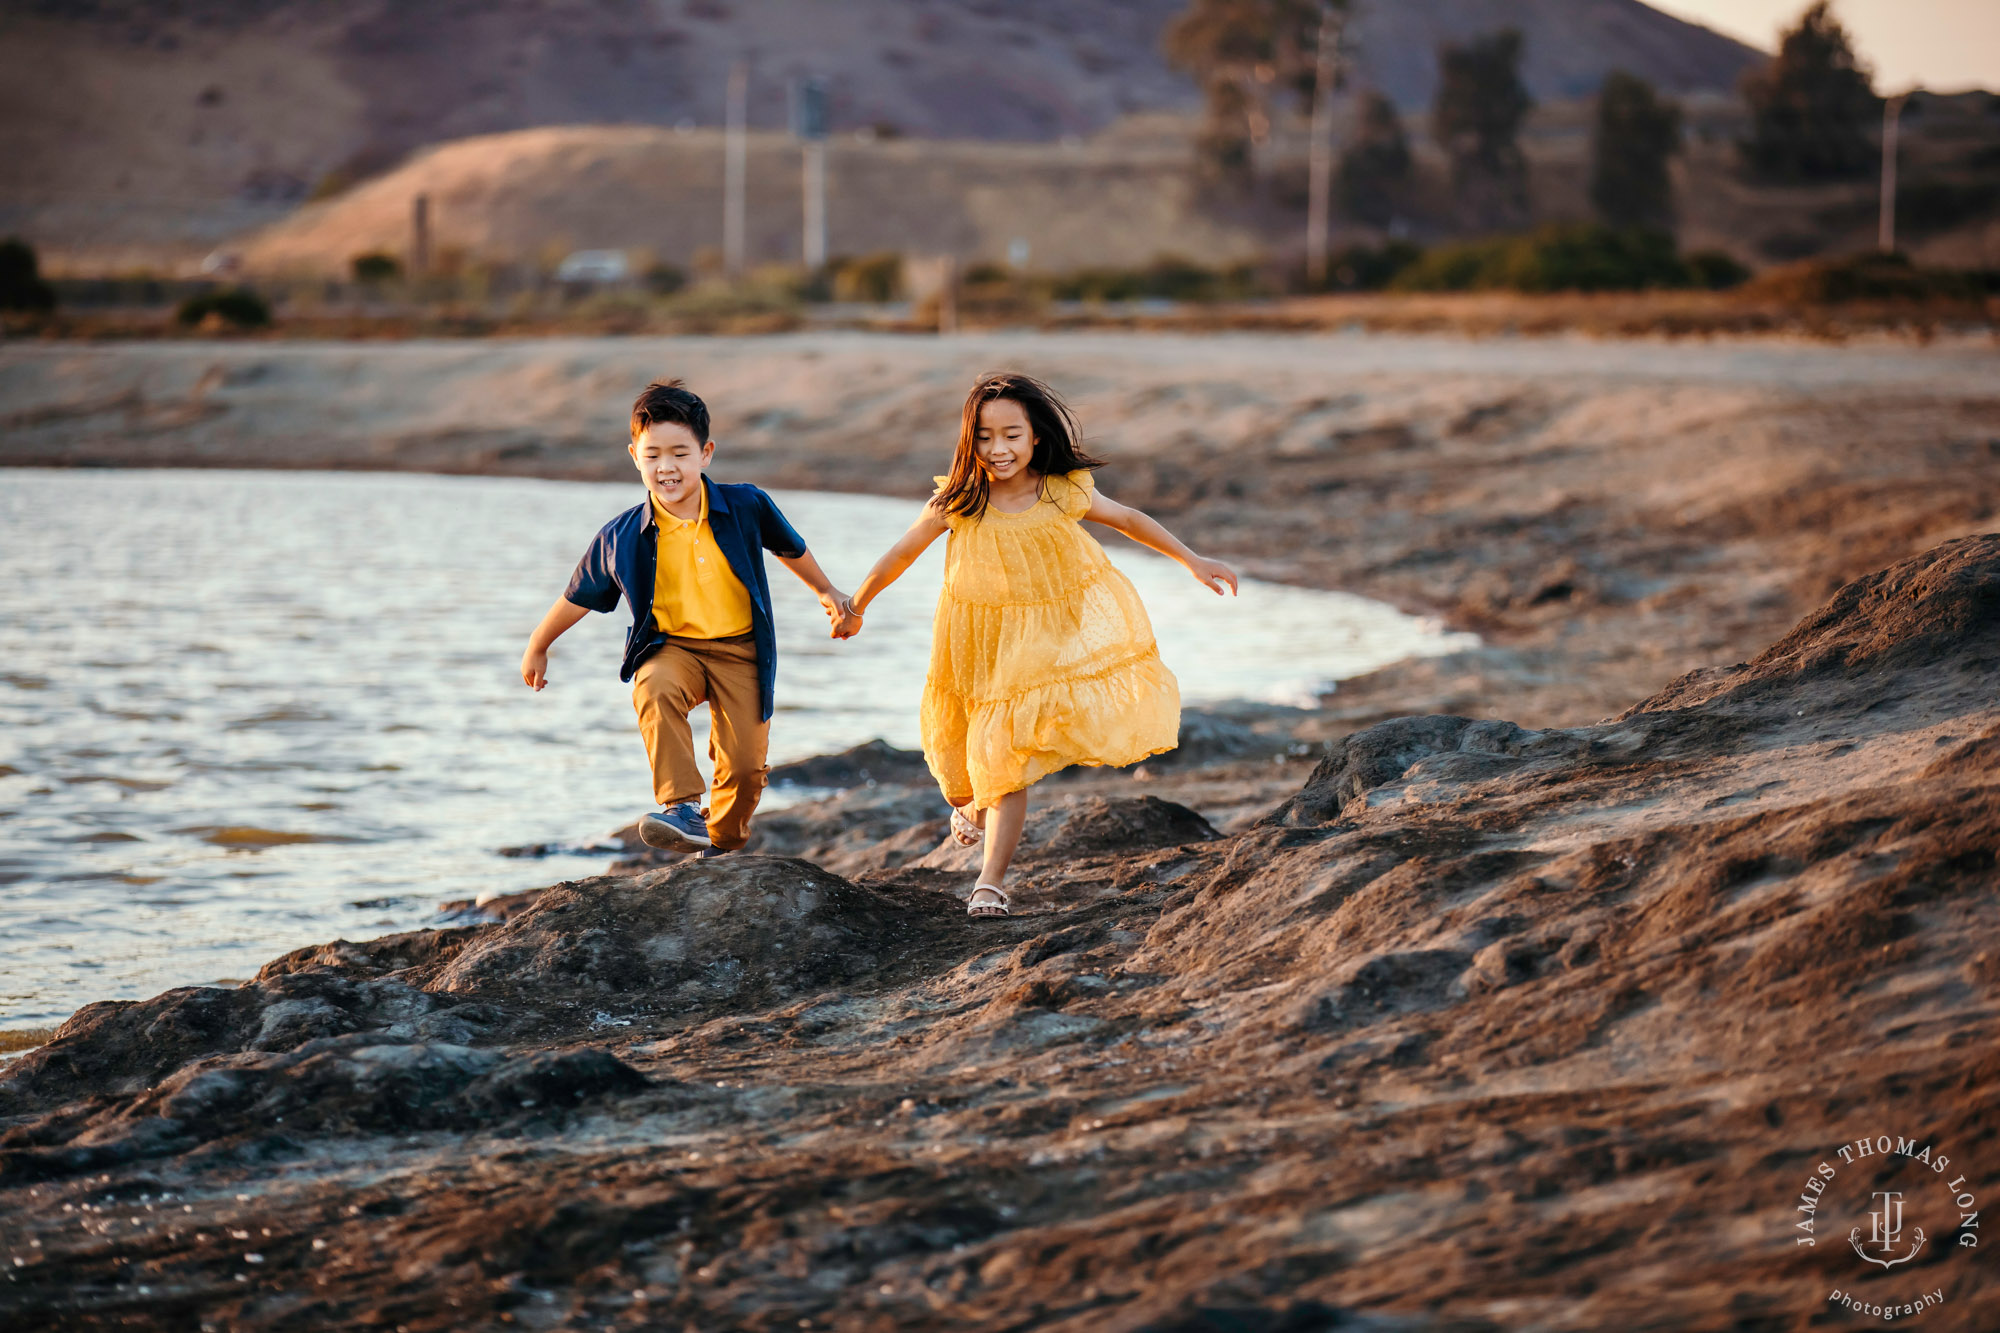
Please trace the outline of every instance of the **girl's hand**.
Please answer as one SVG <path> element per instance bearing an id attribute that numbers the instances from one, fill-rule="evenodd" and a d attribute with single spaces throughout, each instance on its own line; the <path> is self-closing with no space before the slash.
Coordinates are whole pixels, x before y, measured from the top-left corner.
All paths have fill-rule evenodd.
<path id="1" fill-rule="evenodd" d="M 540 692 L 547 683 L 547 670 L 548 656 L 546 651 L 537 651 L 531 648 L 523 656 L 520 669 L 523 682 L 533 690 Z"/>
<path id="2" fill-rule="evenodd" d="M 1196 579 L 1218 595 L 1222 594 L 1223 584 L 1227 586 L 1231 595 L 1238 595 L 1237 575 L 1231 567 L 1221 562 L 1194 555 L 1187 566 Z"/>
<path id="3" fill-rule="evenodd" d="M 843 640 L 851 638 L 860 632 L 863 626 L 863 617 L 859 612 L 855 612 L 850 605 L 844 614 L 834 622 L 832 633 L 834 638 Z"/>

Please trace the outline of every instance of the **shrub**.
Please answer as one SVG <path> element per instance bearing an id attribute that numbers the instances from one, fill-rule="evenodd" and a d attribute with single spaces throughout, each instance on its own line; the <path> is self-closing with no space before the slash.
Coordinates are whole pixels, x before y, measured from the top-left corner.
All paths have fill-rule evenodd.
<path id="1" fill-rule="evenodd" d="M 1857 301 L 1977 300 L 2000 292 L 2000 271 L 1929 269 L 1917 267 L 1904 255 L 1873 253 L 1844 259 L 1803 263 L 1765 273 L 1749 286 L 1755 294 L 1784 300 L 1832 304 Z"/>
<path id="2" fill-rule="evenodd" d="M 657 262 L 648 266 L 644 271 L 641 279 L 646 289 L 656 295 L 670 295 L 683 289 L 687 282 L 687 275 L 681 268 L 662 262 Z"/>
<path id="3" fill-rule="evenodd" d="M 1158 299 L 1194 302 L 1239 299 L 1256 293 L 1258 284 L 1255 264 L 1240 264 L 1224 269 L 1210 269 L 1178 256 L 1160 256 L 1143 268 L 1094 268 L 1077 270 L 1048 280 L 1048 295 L 1057 300 L 1112 301 Z"/>
<path id="4" fill-rule="evenodd" d="M 1680 256 L 1665 232 L 1586 225 L 1554 225 L 1528 235 L 1498 238 L 1439 248 L 1408 264 L 1389 284 L 1400 291 L 1455 291 L 1505 289 L 1527 292 L 1636 290 L 1691 287 L 1718 290 L 1734 287 L 1749 279 L 1751 271 L 1725 252 L 1711 250 Z"/>
<path id="5" fill-rule="evenodd" d="M 400 261 L 393 255 L 377 251 L 357 255 L 352 258 L 350 264 L 353 279 L 358 283 L 371 284 L 393 281 L 401 276 L 402 268 Z"/>
<path id="6" fill-rule="evenodd" d="M 902 256 L 896 252 L 879 252 L 865 257 L 835 260 L 831 264 L 833 296 L 838 300 L 882 303 L 897 299 L 902 290 Z"/>
<path id="7" fill-rule="evenodd" d="M 1385 289 L 1402 273 L 1423 257 L 1424 251 L 1413 243 L 1397 240 L 1378 247 L 1355 245 L 1331 254 L 1328 258 L 1325 289 L 1339 291 L 1379 291 Z"/>
<path id="8" fill-rule="evenodd" d="M 17 238 L 10 238 L 0 242 L 0 310 L 47 312 L 55 306 L 54 289 L 40 277 L 36 253 L 27 243 Z"/>
<path id="9" fill-rule="evenodd" d="M 1527 292 L 1640 290 L 1691 286 L 1698 280 L 1677 252 L 1670 234 L 1640 229 L 1615 229 L 1595 224 L 1557 224 L 1526 234 L 1442 247 L 1424 255 L 1393 279 L 1393 288 L 1408 291 L 1455 291 L 1505 289 Z"/>
<path id="10" fill-rule="evenodd" d="M 1705 250 L 1688 254 L 1684 259 L 1692 285 L 1709 290 L 1723 290 L 1740 286 L 1752 276 L 1750 269 L 1725 252 L 1713 250 Z"/>
<path id="11" fill-rule="evenodd" d="M 191 296 L 182 302 L 176 313 L 177 322 L 187 326 L 201 325 L 211 319 L 236 328 L 253 328 L 266 326 L 272 321 L 268 303 L 258 294 L 246 287 L 216 289 Z"/>

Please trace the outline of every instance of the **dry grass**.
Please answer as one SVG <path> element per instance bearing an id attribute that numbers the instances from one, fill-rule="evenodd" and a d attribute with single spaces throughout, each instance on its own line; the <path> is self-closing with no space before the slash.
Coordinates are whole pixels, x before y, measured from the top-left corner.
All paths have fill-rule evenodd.
<path id="1" fill-rule="evenodd" d="M 1606 338 L 1803 337 L 1828 341 L 1883 335 L 1924 342 L 1939 336 L 2000 332 L 2000 300 L 1884 300 L 1833 304 L 1764 293 L 1665 291 L 1597 294 L 1354 294 L 1150 307 L 1143 305 L 1053 306 L 1037 301 L 963 302 L 959 321 L 965 329 L 1117 330 L 1192 333 L 1229 331 L 1310 332 L 1355 331 L 1483 337 L 1581 335 Z M 275 326 L 249 334 L 180 327 L 167 312 L 62 312 L 45 319 L 10 318 L 1 332 L 8 336 L 87 341 L 150 339 L 384 340 L 469 337 L 746 335 L 843 328 L 924 334 L 936 327 L 929 313 L 836 314 L 813 306 L 684 309 L 669 301 L 540 311 L 493 311 L 451 306 L 415 307 L 380 315 L 278 308 Z"/>
<path id="2" fill-rule="evenodd" d="M 21 1053 L 45 1044 L 55 1036 L 55 1028 L 24 1028 L 9 1030 L 0 1030 L 0 1055 Z"/>

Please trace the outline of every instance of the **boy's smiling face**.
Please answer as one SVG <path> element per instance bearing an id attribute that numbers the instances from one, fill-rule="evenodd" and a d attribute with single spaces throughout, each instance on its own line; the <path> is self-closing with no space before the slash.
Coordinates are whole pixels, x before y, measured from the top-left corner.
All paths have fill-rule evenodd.
<path id="1" fill-rule="evenodd" d="M 694 518 L 699 512 L 701 497 L 701 474 L 713 457 L 714 441 L 699 441 L 688 427 L 680 423 L 654 423 L 646 428 L 628 449 L 647 489 L 663 506 L 680 518 Z"/>

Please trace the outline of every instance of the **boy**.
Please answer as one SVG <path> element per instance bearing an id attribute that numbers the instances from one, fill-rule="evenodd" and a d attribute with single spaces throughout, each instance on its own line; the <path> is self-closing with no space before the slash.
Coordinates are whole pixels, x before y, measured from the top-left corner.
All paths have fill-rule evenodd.
<path id="1" fill-rule="evenodd" d="M 769 590 L 760 548 L 769 550 L 814 591 L 836 626 L 845 623 L 849 599 L 837 591 L 771 499 L 754 485 L 718 485 L 703 476 L 715 450 L 707 407 L 677 379 L 648 385 L 631 411 L 629 452 L 648 491 L 648 499 L 605 524 L 579 563 L 568 586 L 532 633 L 521 663 L 522 680 L 537 692 L 545 686 L 549 645 L 590 611 L 612 612 L 622 594 L 632 611 L 620 679 L 633 682 L 633 698 L 661 810 L 640 820 L 640 836 L 648 846 L 715 857 L 742 847 L 765 782 L 768 726 L 774 710 L 775 640 Z M 688 712 L 706 699 L 710 706 L 714 782 L 706 814 L 696 804 L 705 789 L 693 752 Z"/>

